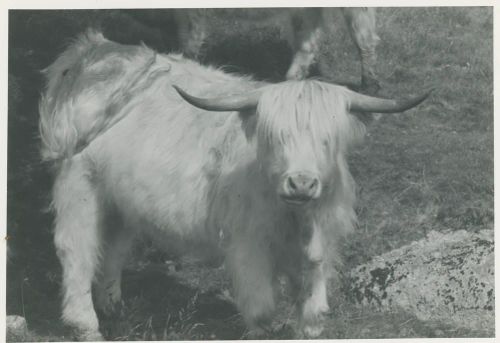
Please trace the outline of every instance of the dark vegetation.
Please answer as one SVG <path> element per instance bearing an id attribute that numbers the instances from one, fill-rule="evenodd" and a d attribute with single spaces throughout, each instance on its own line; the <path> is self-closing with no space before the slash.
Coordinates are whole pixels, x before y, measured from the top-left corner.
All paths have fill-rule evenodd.
<path id="1" fill-rule="evenodd" d="M 351 169 L 359 187 L 358 229 L 345 245 L 344 253 L 346 270 L 372 257 L 424 237 L 428 231 L 493 229 L 493 21 L 491 8 L 385 8 L 378 11 L 378 31 L 382 40 L 378 48 L 379 62 L 377 66 L 382 82 L 381 96 L 413 95 L 426 85 L 437 85 L 437 91 L 422 105 L 406 114 L 385 116 L 371 121 L 365 142 L 351 157 Z M 47 210 L 50 201 L 51 173 L 38 156 L 38 98 L 43 89 L 42 69 L 48 66 L 75 36 L 90 26 L 99 27 L 109 39 L 128 44 L 144 43 L 161 52 L 176 51 L 175 28 L 169 11 L 150 12 L 142 10 L 131 15 L 125 11 L 113 10 L 87 11 L 11 11 L 9 17 L 8 142 L 8 246 L 7 313 L 25 316 L 31 331 L 30 340 L 66 340 L 74 338 L 59 320 L 60 267 L 56 258 L 51 236 L 52 216 Z M 244 337 L 244 326 L 234 307 L 226 299 L 227 284 L 220 269 L 200 267 L 188 261 L 176 259 L 151 247 L 147 240 L 141 240 L 124 277 L 124 305 L 120 319 L 102 319 L 103 332 L 108 339 L 236 339 Z M 203 62 L 222 66 L 227 71 L 253 74 L 256 78 L 276 81 L 283 78 L 291 58 L 291 50 L 279 37 L 278 29 L 260 30 L 248 24 L 241 25 L 227 10 L 224 17 L 216 19 L 202 57 Z M 338 292 L 332 298 L 332 311 L 323 338 L 439 337 L 492 336 L 493 332 L 472 332 L 438 323 L 422 323 L 409 314 L 376 312 L 356 309 Z M 325 39 L 317 69 L 329 80 L 359 82 L 360 67 L 355 49 L 345 29 L 343 19 L 338 15 L 336 29 Z M 283 304 L 276 333 L 268 338 L 294 338 L 294 332 L 285 324 L 294 324 L 291 308 Z"/>

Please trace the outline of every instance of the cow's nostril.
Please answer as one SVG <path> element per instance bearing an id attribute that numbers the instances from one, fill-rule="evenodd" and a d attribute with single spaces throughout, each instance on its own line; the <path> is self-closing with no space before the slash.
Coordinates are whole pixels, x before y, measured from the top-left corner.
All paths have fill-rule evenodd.
<path id="1" fill-rule="evenodd" d="M 289 188 L 290 186 L 291 190 L 295 190 L 293 191 L 297 190 L 297 185 L 294 183 L 293 178 L 289 177 L 288 180 Z"/>

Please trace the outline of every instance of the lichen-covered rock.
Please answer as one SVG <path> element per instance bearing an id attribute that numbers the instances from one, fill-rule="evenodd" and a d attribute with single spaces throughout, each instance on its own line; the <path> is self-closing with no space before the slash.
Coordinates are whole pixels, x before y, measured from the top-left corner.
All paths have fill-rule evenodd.
<path id="1" fill-rule="evenodd" d="M 7 341 L 25 341 L 28 335 L 28 330 L 26 321 L 23 317 L 15 315 L 8 315 L 6 318 Z"/>
<path id="2" fill-rule="evenodd" d="M 494 243 L 492 230 L 484 230 L 477 233 L 462 231 L 448 233 L 430 232 L 426 238 L 377 257 L 371 261 L 352 270 L 349 276 L 349 293 L 357 304 L 374 306 L 384 310 L 395 308 L 403 309 L 414 313 L 419 319 L 429 321 L 438 321 L 455 326 L 479 330 L 494 331 Z"/>

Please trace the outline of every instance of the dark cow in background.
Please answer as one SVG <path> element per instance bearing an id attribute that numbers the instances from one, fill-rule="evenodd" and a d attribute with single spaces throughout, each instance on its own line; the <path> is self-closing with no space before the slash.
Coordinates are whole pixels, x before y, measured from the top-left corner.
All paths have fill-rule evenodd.
<path id="1" fill-rule="evenodd" d="M 78 329 L 81 339 L 102 340 L 92 297 L 92 284 L 97 307 L 108 314 L 121 299 L 121 272 L 134 237 L 141 228 L 165 239 L 165 248 L 182 254 L 191 251 L 224 254 L 236 304 L 251 331 L 255 333 L 265 330 L 275 309 L 275 284 L 279 274 L 287 277 L 300 319 L 300 330 L 310 338 L 321 334 L 323 314 L 328 310 L 327 285 L 335 270 L 338 238 L 352 230 L 355 221 L 354 202 L 355 198 L 354 183 L 346 164 L 346 152 L 364 134 L 364 126 L 353 116 L 353 112 L 400 112 L 417 105 L 428 93 L 408 100 L 386 100 L 358 94 L 343 87 L 313 80 L 270 84 L 227 74 L 176 55 L 160 55 L 145 46 L 125 46 L 107 40 L 100 33 L 90 32 L 77 39 L 46 71 L 48 84 L 40 103 L 40 129 L 43 158 L 52 163 L 57 172 L 52 196 L 55 215 L 55 245 L 63 270 L 63 320 Z"/>
<path id="2" fill-rule="evenodd" d="M 312 8 L 226 9 L 178 9 L 171 12 L 157 11 L 151 11 L 129 12 L 135 19 L 152 27 L 161 27 L 166 20 L 174 20 L 177 27 L 178 43 L 181 51 L 189 58 L 200 59 L 204 45 L 209 37 L 210 29 L 214 24 L 215 20 L 222 18 L 233 18 L 240 27 L 249 25 L 262 28 L 271 27 L 278 27 L 282 38 L 286 40 L 294 52 L 291 64 L 286 74 L 286 78 L 299 80 L 304 79 L 309 75 L 312 65 L 316 62 L 320 48 L 323 36 L 330 34 L 335 23 L 335 12 L 340 11 L 358 51 L 361 61 L 361 89 L 370 93 L 375 93 L 380 88 L 378 78 L 375 71 L 376 59 L 376 48 L 380 39 L 376 32 L 376 16 L 375 9 L 363 7 L 353 8 L 333 8 Z"/>
<path id="3" fill-rule="evenodd" d="M 248 20 L 263 25 L 278 25 L 281 29 L 282 34 L 294 51 L 294 57 L 286 75 L 287 79 L 305 79 L 309 74 L 310 67 L 315 61 L 319 48 L 322 35 L 329 32 L 333 23 L 332 17 L 333 11 L 340 10 L 346 22 L 348 30 L 356 45 L 361 59 L 362 71 L 362 88 L 378 88 L 378 83 L 375 71 L 376 53 L 375 49 L 380 39 L 376 33 L 375 8 L 358 7 L 360 8 L 289 8 L 260 11 L 256 13 L 249 9 L 239 12 L 247 16 L 238 17 L 238 20 Z M 197 57 L 206 38 L 211 18 L 215 17 L 217 12 L 205 9 L 177 10 L 175 14 L 178 27 L 179 44 L 188 57 Z"/>

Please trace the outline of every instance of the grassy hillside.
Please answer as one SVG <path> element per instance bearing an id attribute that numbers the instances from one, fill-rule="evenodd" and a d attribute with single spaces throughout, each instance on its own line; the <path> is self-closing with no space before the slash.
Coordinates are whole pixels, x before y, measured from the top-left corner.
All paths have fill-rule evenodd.
<path id="1" fill-rule="evenodd" d="M 424 104 L 404 114 L 383 116 L 369 122 L 367 139 L 350 157 L 351 170 L 358 184 L 358 229 L 345 244 L 343 252 L 347 269 L 380 254 L 423 237 L 431 231 L 493 229 L 493 21 L 491 8 L 444 8 L 379 8 L 378 13 L 378 32 L 381 38 L 377 69 L 382 82 L 381 96 L 405 96 L 414 94 L 424 87 L 434 84 L 438 89 Z M 89 26 L 100 27 L 108 38 L 124 43 L 136 44 L 142 41 L 161 52 L 176 50 L 175 28 L 169 11 L 158 12 L 150 20 L 147 12 L 138 13 L 145 20 L 139 22 L 122 10 L 99 11 L 10 11 L 9 20 L 8 229 L 10 250 L 8 272 L 7 313 L 24 315 L 33 334 L 30 340 L 68 340 L 72 335 L 59 321 L 59 298 L 60 270 L 51 239 L 52 216 L 45 210 L 49 202 L 51 176 L 38 157 L 38 98 L 44 86 L 40 70 L 49 65 L 75 35 Z M 103 320 L 103 331 L 109 339 L 237 339 L 244 336 L 244 326 L 240 317 L 219 289 L 228 287 L 220 269 L 207 269 L 156 251 L 145 241 L 138 246 L 135 260 L 125 272 L 123 317 L 119 320 Z M 279 37 L 279 29 L 262 30 L 235 20 L 234 12 L 222 10 L 222 16 L 216 16 L 202 58 L 203 62 L 221 66 L 229 71 L 251 74 L 260 79 L 275 81 L 283 78 L 291 58 L 291 50 Z M 434 323 L 423 323 L 405 313 L 384 314 L 355 309 L 340 295 L 331 299 L 335 305 L 322 338 L 431 337 L 492 336 L 493 332 L 471 332 Z M 356 52 L 340 16 L 335 16 L 338 24 L 324 42 L 318 62 L 319 71 L 327 78 L 339 81 L 359 82 L 360 66 Z M 280 324 L 294 322 L 289 306 L 282 305 Z M 268 338 L 293 338 L 293 333 L 287 325 Z"/>

